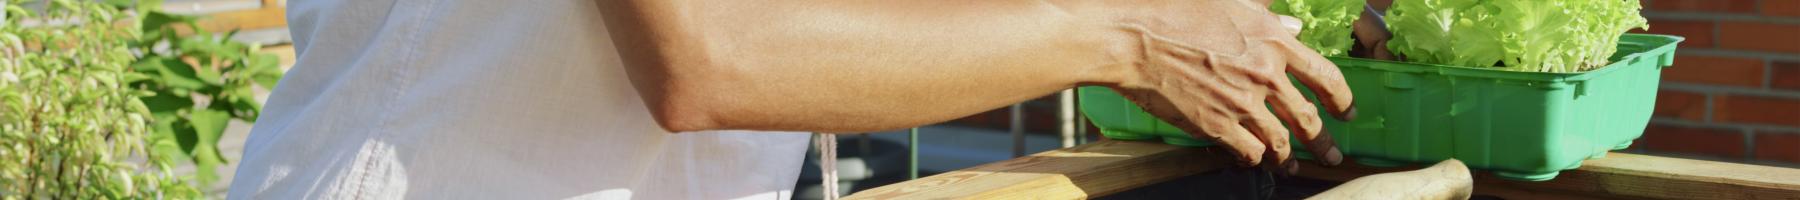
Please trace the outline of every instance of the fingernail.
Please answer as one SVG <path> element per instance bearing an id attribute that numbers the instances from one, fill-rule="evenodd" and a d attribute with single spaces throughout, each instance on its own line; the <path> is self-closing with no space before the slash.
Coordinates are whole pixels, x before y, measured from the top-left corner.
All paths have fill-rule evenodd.
<path id="1" fill-rule="evenodd" d="M 1355 119 L 1357 114 L 1356 113 L 1356 107 L 1354 103 L 1352 103 L 1349 108 L 1348 108 L 1339 116 L 1335 116 L 1339 119 L 1343 121 L 1351 121 Z"/>
<path id="2" fill-rule="evenodd" d="M 1313 153 L 1315 153 L 1316 161 L 1325 166 L 1335 166 L 1342 163 L 1342 155 L 1330 131 L 1322 131 L 1318 137 L 1313 142 L 1309 144 Z"/>
<path id="3" fill-rule="evenodd" d="M 1342 154 L 1337 147 L 1333 146 L 1324 154 L 1326 155 L 1321 156 L 1323 161 L 1325 161 L 1327 166 L 1335 166 L 1341 164 L 1342 160 Z"/>
<path id="4" fill-rule="evenodd" d="M 1296 174 L 1298 174 L 1299 168 L 1298 162 L 1290 159 L 1286 164 L 1285 168 L 1286 168 L 1287 173 L 1291 175 Z"/>

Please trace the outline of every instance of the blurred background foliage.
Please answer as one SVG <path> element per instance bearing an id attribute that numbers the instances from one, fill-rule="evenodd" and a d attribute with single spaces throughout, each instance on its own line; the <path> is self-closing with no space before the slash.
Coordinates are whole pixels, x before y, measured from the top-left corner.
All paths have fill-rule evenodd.
<path id="1" fill-rule="evenodd" d="M 214 169 L 227 162 L 216 147 L 229 119 L 255 121 L 260 109 L 252 91 L 256 87 L 271 88 L 281 76 L 276 55 L 257 53 L 257 46 L 228 40 L 235 32 L 213 35 L 194 24 L 198 18 L 142 8 L 158 8 L 159 0 L 44 0 L 30 1 L 0 0 L 0 61 L 0 199 L 180 199 L 201 198 L 200 188 L 217 180 Z M 196 173 L 173 174 L 173 165 L 195 165 Z"/>

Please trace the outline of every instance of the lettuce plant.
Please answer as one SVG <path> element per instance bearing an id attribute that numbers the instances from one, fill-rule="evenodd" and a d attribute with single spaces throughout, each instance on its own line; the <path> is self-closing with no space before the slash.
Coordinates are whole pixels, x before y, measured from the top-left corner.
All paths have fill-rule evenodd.
<path id="1" fill-rule="evenodd" d="M 1608 64 L 1610 56 L 1615 52 L 1619 36 L 1633 28 L 1647 28 L 1646 20 L 1639 15 L 1639 0 L 1395 0 L 1386 17 L 1388 28 L 1395 36 L 1389 43 L 1389 49 L 1411 62 L 1415 62 L 1470 67 L 1496 67 L 1508 70 L 1538 72 L 1576 72 L 1594 69 Z"/>
<path id="2" fill-rule="evenodd" d="M 1342 56 L 1348 53 L 1356 42 L 1352 37 L 1353 25 L 1365 7 L 1365 0 L 1276 0 L 1271 3 L 1269 10 L 1277 14 L 1296 17 L 1302 21 L 1302 30 L 1297 39 L 1307 46 L 1317 51 L 1324 56 Z"/>

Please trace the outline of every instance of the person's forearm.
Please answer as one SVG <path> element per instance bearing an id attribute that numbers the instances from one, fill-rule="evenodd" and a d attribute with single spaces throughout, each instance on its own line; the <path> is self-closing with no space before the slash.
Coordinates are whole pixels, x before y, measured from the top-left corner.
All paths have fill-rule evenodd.
<path id="1" fill-rule="evenodd" d="M 1109 24 L 1110 17 L 1087 5 L 1030 1 L 860 1 L 798 0 L 757 1 L 603 0 L 602 7 L 619 48 L 657 122 L 670 131 L 733 129 L 844 132 L 872 131 L 908 127 L 948 120 L 1008 105 L 1081 84 L 1114 82 L 1141 58 L 1134 36 Z"/>

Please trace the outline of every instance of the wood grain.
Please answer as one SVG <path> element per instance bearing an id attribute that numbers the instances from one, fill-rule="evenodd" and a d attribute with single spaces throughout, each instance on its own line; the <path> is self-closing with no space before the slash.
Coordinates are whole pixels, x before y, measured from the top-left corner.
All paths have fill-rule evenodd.
<path id="1" fill-rule="evenodd" d="M 162 10 L 178 14 L 201 16 L 196 23 L 202 30 L 213 33 L 222 33 L 234 30 L 253 30 L 279 28 L 287 27 L 285 2 L 274 0 L 236 0 L 234 1 L 213 1 L 191 2 L 164 4 Z M 177 33 L 181 35 L 193 34 L 185 28 L 179 28 Z"/>
<path id="2" fill-rule="evenodd" d="M 1207 148 L 1186 148 L 1154 143 L 1122 141 L 1102 141 L 1069 148 L 1050 151 L 1019 158 L 987 164 L 863 191 L 846 197 L 848 199 L 1084 199 L 1090 197 L 1102 196 L 1198 173 L 1229 167 L 1234 163 L 1222 150 Z"/>
<path id="3" fill-rule="evenodd" d="M 1759 199 L 1800 199 L 1800 169 L 1651 156 L 1623 153 L 1610 153 L 1604 158 L 1586 160 L 1579 169 L 1564 171 L 1554 180 L 1539 182 L 1504 180 L 1483 171 L 1477 171 L 1474 175 L 1476 182 L 1475 194 L 1490 195 L 1510 199 Z M 1299 176 L 1338 181 L 1343 181 L 1369 174 L 1416 169 L 1416 167 L 1388 168 L 1377 168 L 1354 165 L 1348 165 L 1331 168 L 1304 165 Z"/>
<path id="4" fill-rule="evenodd" d="M 1177 147 L 1159 143 L 1119 141 L 1102 141 L 974 167 L 872 189 L 851 195 L 848 199 L 1079 199 L 1102 196 L 1186 176 L 1229 167 L 1233 162 L 1223 149 Z M 1565 171 L 1551 181 L 1535 182 L 1504 180 L 1483 171 L 1475 171 L 1475 193 L 1511 199 L 1800 199 L 1800 169 L 1651 156 L 1623 153 L 1611 153 L 1603 158 L 1586 160 L 1579 169 Z M 1301 163 L 1302 169 L 1297 176 L 1341 182 L 1372 174 L 1412 170 L 1420 167 L 1377 168 L 1350 164 L 1330 168 Z"/>
<path id="5" fill-rule="evenodd" d="M 203 30 L 211 32 L 227 32 L 233 30 L 248 30 L 287 27 L 287 22 L 285 15 L 285 7 L 266 5 L 261 9 L 233 11 L 208 14 L 199 20 L 197 23 Z"/>

